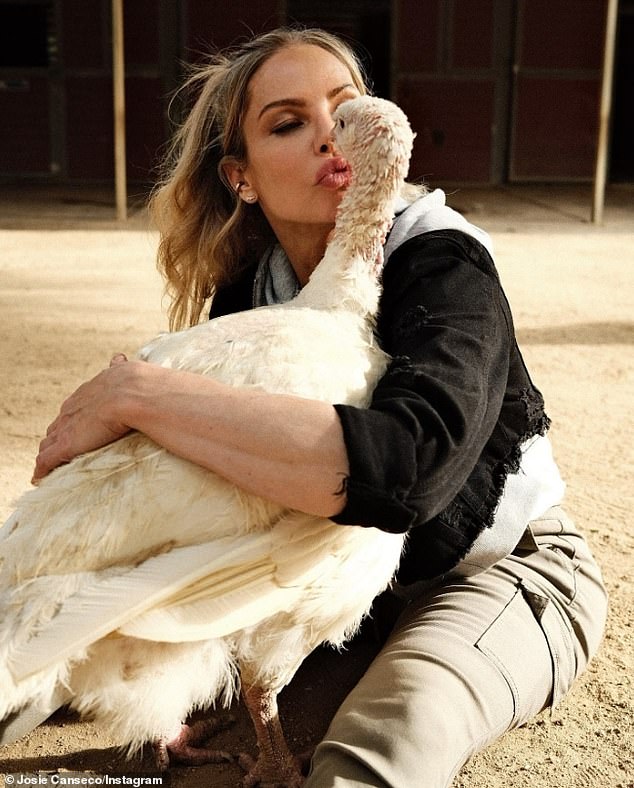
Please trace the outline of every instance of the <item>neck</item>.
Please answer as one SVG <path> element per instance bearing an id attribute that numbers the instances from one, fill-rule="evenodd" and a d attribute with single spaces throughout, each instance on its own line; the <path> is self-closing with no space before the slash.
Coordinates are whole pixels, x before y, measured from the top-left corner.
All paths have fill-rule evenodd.
<path id="1" fill-rule="evenodd" d="M 313 272 L 324 256 L 327 246 L 328 238 L 332 230 L 332 225 L 325 226 L 316 225 L 308 227 L 277 228 L 275 234 L 294 270 L 299 282 L 302 287 L 307 284 Z"/>
<path id="2" fill-rule="evenodd" d="M 336 223 L 324 255 L 305 286 L 295 300 L 299 306 L 305 302 L 316 308 L 331 309 L 346 309 L 369 317 L 377 312 L 380 293 L 379 278 L 382 261 L 383 245 L 393 219 L 393 205 L 396 194 L 388 192 L 379 200 L 370 188 L 366 191 L 358 184 L 347 192 L 339 207 Z M 371 186 L 376 191 L 376 183 Z"/>
<path id="3" fill-rule="evenodd" d="M 331 239 L 344 248 L 350 257 L 363 257 L 370 269 L 382 255 L 382 249 L 393 220 L 395 199 L 398 195 L 387 178 L 381 184 L 374 182 L 367 184 L 361 182 L 347 192 L 339 207 L 336 224 Z"/>

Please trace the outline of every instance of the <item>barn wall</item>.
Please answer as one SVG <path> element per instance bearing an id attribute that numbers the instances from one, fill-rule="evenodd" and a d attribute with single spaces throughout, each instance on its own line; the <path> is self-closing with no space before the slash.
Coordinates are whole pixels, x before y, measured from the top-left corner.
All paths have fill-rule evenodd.
<path id="1" fill-rule="evenodd" d="M 519 0 L 514 55 L 509 180 L 587 180 L 592 178 L 595 160 L 603 49 L 603 35 L 606 4 L 603 0 L 575 0 L 574 13 L 566 3 L 554 3 L 550 0 Z"/>
<path id="2" fill-rule="evenodd" d="M 408 115 L 417 132 L 411 170 L 416 177 L 424 177 L 430 181 L 451 180 L 488 181 L 492 172 L 492 119 L 494 112 L 496 78 L 493 47 L 494 0 L 460 0 L 450 5 L 439 0 L 397 0 L 394 25 L 393 96 Z M 470 29 L 466 3 L 472 6 L 476 30 Z"/>
<path id="3" fill-rule="evenodd" d="M 182 76 L 182 61 L 196 61 L 201 53 L 289 21 L 321 25 L 357 39 L 373 74 L 377 93 L 394 98 L 404 107 L 417 131 L 412 173 L 433 183 L 496 183 L 512 180 L 553 180 L 590 179 L 593 172 L 605 0 L 575 0 L 573 11 L 568 0 L 380 0 L 356 0 L 338 4 L 316 0 L 124 0 L 126 68 L 128 179 L 133 182 L 152 182 L 160 148 L 169 137 L 168 100 Z M 0 0 L 0 177 L 73 182 L 113 182 L 113 164 L 111 39 L 110 0 Z"/>
<path id="4" fill-rule="evenodd" d="M 606 11 L 606 0 L 575 0 L 574 7 L 562 0 L 397 0 L 395 11 L 394 95 L 418 129 L 413 165 L 415 172 L 435 181 L 496 182 L 507 180 L 559 180 L 592 179 L 594 166 L 603 40 L 603 22 Z"/>

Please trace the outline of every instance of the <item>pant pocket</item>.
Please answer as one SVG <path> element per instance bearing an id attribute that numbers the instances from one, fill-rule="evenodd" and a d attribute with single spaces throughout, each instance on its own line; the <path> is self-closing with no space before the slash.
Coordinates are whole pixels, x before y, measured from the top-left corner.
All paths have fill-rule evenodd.
<path id="1" fill-rule="evenodd" d="M 569 689 L 575 675 L 575 659 L 571 633 L 553 602 L 522 581 L 518 585 L 512 598 L 474 645 L 496 665 L 505 680 L 513 697 L 514 711 L 510 728 L 519 726 L 550 705 L 557 705 Z"/>
<path id="2" fill-rule="evenodd" d="M 557 706 L 570 689 L 577 675 L 577 663 L 574 646 L 574 634 L 568 618 L 563 612 L 559 610 L 556 602 L 544 595 L 534 586 L 529 581 L 523 580 L 521 584 L 522 593 L 531 609 L 543 632 L 548 647 L 552 666 L 552 690 L 549 704 L 552 710 Z"/>

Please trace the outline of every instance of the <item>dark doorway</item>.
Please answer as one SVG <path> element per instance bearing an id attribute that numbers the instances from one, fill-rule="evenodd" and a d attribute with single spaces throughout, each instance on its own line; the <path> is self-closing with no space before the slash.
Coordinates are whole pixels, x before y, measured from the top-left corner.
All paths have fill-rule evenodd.
<path id="1" fill-rule="evenodd" d="M 25 0 L 21 3 L 0 1 L 0 114 L 4 132 L 0 146 L 0 175 L 50 178 L 58 172 L 53 138 L 56 121 L 55 93 L 58 59 L 58 39 L 54 0 Z"/>
<path id="2" fill-rule="evenodd" d="M 51 2 L 41 2 L 20 3 L 11 2 L 0 4 L 0 68 L 47 68 L 50 64 L 50 55 L 52 8 Z"/>

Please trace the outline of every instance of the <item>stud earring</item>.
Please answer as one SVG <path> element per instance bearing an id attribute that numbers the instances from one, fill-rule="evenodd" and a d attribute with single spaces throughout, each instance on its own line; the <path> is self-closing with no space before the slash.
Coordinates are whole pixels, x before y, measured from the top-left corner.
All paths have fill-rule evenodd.
<path id="1" fill-rule="evenodd" d="M 257 196 L 254 192 L 248 195 L 242 195 L 242 190 L 247 184 L 243 181 L 239 181 L 234 187 L 236 194 L 247 203 L 251 204 L 255 203 L 257 199 Z"/>

